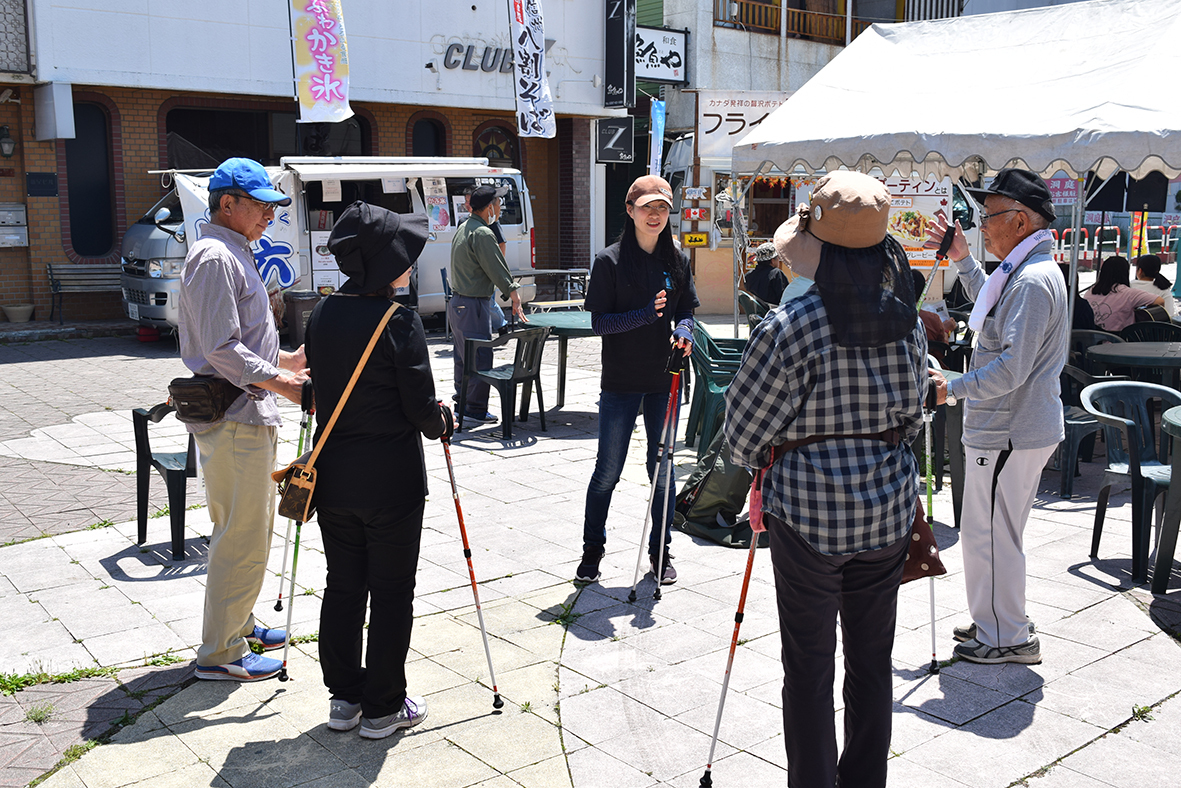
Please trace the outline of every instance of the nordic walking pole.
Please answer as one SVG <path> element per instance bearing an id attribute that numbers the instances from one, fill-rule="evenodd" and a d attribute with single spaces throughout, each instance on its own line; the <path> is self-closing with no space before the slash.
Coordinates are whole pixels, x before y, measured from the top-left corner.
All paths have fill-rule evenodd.
<path id="1" fill-rule="evenodd" d="M 297 449 L 297 458 L 302 456 L 306 436 L 310 446 L 310 416 L 314 411 L 311 386 L 305 386 L 301 391 L 301 404 L 302 414 Z M 288 518 L 285 536 L 283 561 L 281 565 L 280 580 L 278 598 L 274 608 L 275 612 L 281 612 L 283 608 L 283 581 L 286 570 L 288 553 L 290 546 L 292 520 Z"/>
<path id="2" fill-rule="evenodd" d="M 493 700 L 493 708 L 498 709 L 503 707 L 504 703 L 499 694 L 489 648 L 488 638 L 481 606 L 478 594 L 477 584 L 471 556 L 472 555 L 468 540 L 452 463 L 449 439 L 445 437 L 440 439 L 444 450 L 463 548 L 464 555 L 467 563 L 474 601 L 485 652 L 490 674 L 490 681 L 494 695 Z"/>
<path id="3" fill-rule="evenodd" d="M 713 785 L 711 773 L 730 676 L 738 640 L 740 628 L 744 617 L 744 609 L 756 550 L 760 532 L 765 530 L 760 523 L 757 530 L 752 516 L 752 536 L 737 611 L 735 615 L 735 623 L 728 655 L 727 663 L 716 716 L 706 769 L 699 783 L 700 788 L 709 788 Z M 761 472 L 757 478 L 761 481 Z"/>
<path id="4" fill-rule="evenodd" d="M 297 567 L 299 546 L 301 535 L 302 521 L 297 520 L 295 524 L 295 539 L 292 555 L 291 573 L 289 583 L 287 614 L 285 629 L 286 635 L 281 669 L 278 678 L 282 683 L 289 680 L 287 668 L 291 638 L 291 630 L 294 602 L 294 592 Z M 308 414 L 314 412 L 314 397 L 312 381 L 307 379 L 301 386 L 301 408 L 305 414 L 301 425 L 300 448 L 299 456 L 302 456 L 303 431 L 308 423 Z M 282 584 L 280 583 L 280 595 Z"/>
<path id="5" fill-rule="evenodd" d="M 655 500 L 656 490 L 659 474 L 660 465 L 667 447 L 671 442 L 665 440 L 668 430 L 669 424 L 676 402 L 675 398 L 679 396 L 679 370 L 673 373 L 669 398 L 662 430 L 661 460 L 658 460 L 658 465 L 653 479 L 649 498 L 645 513 L 644 523 L 637 555 L 636 567 L 633 579 L 633 584 L 628 596 L 628 602 L 636 602 L 636 590 L 641 574 L 642 557 L 649 532 L 649 526 L 652 521 L 651 509 Z M 655 579 L 659 588 L 660 576 Z"/>
<path id="6" fill-rule="evenodd" d="M 660 545 L 656 565 L 656 583 L 653 599 L 661 600 L 661 587 L 665 557 L 666 541 L 669 526 L 668 519 L 668 505 L 672 482 L 673 456 L 679 409 L 680 391 L 679 383 L 681 371 L 684 367 L 684 354 L 679 347 L 674 345 L 668 364 L 668 370 L 673 374 L 672 392 L 670 396 L 670 412 L 666 418 L 665 431 L 662 437 L 664 444 L 661 448 L 667 447 L 667 452 L 662 451 L 662 462 L 666 463 L 665 471 L 666 481 L 662 507 L 662 523 L 660 537 Z M 655 475 L 660 476 L 659 464 Z"/>
<path id="7" fill-rule="evenodd" d="M 933 495 L 934 481 L 932 452 L 933 448 L 932 431 L 935 409 L 924 407 L 923 412 L 926 467 L 927 517 L 926 527 L 932 528 L 933 516 Z M 937 659 L 936 633 L 935 626 L 934 577 L 929 577 L 929 596 L 931 620 L 931 632 L 932 660 L 928 669 L 931 674 L 938 674 L 940 670 Z M 934 393 L 934 386 L 929 384 L 929 389 Z M 928 400 L 933 403 L 934 397 L 929 395 Z"/>

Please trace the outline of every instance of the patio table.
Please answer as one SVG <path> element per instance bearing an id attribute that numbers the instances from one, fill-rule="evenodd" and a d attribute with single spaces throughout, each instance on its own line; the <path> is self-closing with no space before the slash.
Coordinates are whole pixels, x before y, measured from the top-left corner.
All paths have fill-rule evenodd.
<path id="1" fill-rule="evenodd" d="M 1113 342 L 1089 347 L 1086 352 L 1087 358 L 1103 365 L 1107 368 L 1146 368 L 1160 370 L 1161 384 L 1177 389 L 1176 382 L 1178 372 L 1181 368 L 1181 342 Z"/>
<path id="2" fill-rule="evenodd" d="M 559 359 L 557 401 L 557 408 L 563 407 L 566 384 L 566 375 L 568 352 L 568 340 L 572 337 L 590 337 L 595 335 L 591 327 L 591 313 L 582 311 L 571 311 L 567 312 L 534 313 L 528 317 L 528 326 L 547 326 L 551 328 L 550 336 L 559 338 Z"/>

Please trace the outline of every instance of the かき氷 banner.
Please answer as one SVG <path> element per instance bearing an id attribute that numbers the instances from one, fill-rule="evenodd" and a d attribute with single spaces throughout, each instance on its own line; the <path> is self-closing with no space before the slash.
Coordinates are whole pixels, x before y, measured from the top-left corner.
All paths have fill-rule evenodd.
<path id="1" fill-rule="evenodd" d="M 349 105 L 349 60 L 341 0 L 291 0 L 291 21 L 293 37 L 293 69 L 299 107 L 298 123 L 343 121 L 354 114 Z"/>

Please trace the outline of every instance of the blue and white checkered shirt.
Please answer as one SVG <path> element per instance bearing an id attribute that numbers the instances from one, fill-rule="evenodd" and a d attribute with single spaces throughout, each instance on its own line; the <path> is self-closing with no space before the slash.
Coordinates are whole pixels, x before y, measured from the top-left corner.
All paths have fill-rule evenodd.
<path id="1" fill-rule="evenodd" d="M 829 439 L 790 450 L 763 476 L 763 510 L 790 525 L 819 553 L 837 555 L 882 548 L 904 537 L 912 522 L 918 495 L 918 466 L 909 444 L 921 428 L 921 407 L 927 379 L 925 332 L 916 315 L 914 331 L 902 340 L 877 348 L 839 346 L 818 291 L 814 289 L 771 312 L 752 333 L 739 370 L 727 391 L 725 431 L 734 463 L 754 469 L 768 466 L 774 446 L 819 435 L 874 434 L 896 428 L 906 435 L 906 443 L 893 447 L 881 440 L 858 438 Z"/>

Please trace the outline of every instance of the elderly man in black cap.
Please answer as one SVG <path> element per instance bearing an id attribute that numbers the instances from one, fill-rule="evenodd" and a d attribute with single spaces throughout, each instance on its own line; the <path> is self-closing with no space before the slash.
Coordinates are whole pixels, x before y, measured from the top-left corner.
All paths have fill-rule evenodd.
<path id="1" fill-rule="evenodd" d="M 465 338 L 490 339 L 492 332 L 492 299 L 496 289 L 511 300 L 513 313 L 525 322 L 519 294 L 520 284 L 513 280 L 504 256 L 490 227 L 495 220 L 500 198 L 507 191 L 482 184 L 472 192 L 469 199 L 472 212 L 468 219 L 458 228 L 452 241 L 450 278 L 452 297 L 448 306 L 448 315 L 453 337 L 455 400 L 459 399 L 463 373 Z M 497 420 L 488 412 L 489 384 L 472 379 L 467 390 L 464 418 L 486 423 Z M 492 364 L 491 350 L 478 351 L 477 369 L 490 369 Z"/>
<path id="2" fill-rule="evenodd" d="M 972 256 L 958 222 L 948 255 L 958 268 L 960 280 L 975 304 L 968 324 L 978 335 L 968 373 L 949 383 L 936 374 L 939 403 L 965 400 L 963 440 L 966 456 L 961 543 L 971 624 L 954 627 L 955 655 L 975 663 L 1040 663 L 1040 645 L 1025 611 L 1026 566 L 1022 535 L 1035 497 L 1042 468 L 1064 436 L 1059 380 L 1069 344 L 1068 304 L 1065 283 L 1052 254 L 1053 238 L 1047 227 L 1056 218 L 1050 192 L 1040 177 L 1026 169 L 999 170 L 989 189 L 968 189 L 984 208 L 981 224 L 987 251 L 1003 261 L 989 277 Z M 931 231 L 927 247 L 937 247 L 948 229 L 941 220 Z"/>
<path id="3" fill-rule="evenodd" d="M 796 272 L 816 282 L 807 292 L 771 312 L 752 333 L 739 370 L 727 391 L 725 432 L 735 463 L 762 471 L 762 514 L 770 539 L 782 643 L 784 731 L 790 786 L 885 786 L 892 722 L 892 653 L 898 592 L 918 496 L 918 466 L 909 445 L 919 430 L 923 395 L 927 387 L 926 336 L 916 316 L 916 299 L 905 251 L 886 231 L 891 197 L 883 183 L 860 173 L 837 171 L 819 179 L 810 201 L 774 235 L 778 254 Z M 838 761 L 833 694 L 837 614 L 840 618 L 845 666 L 844 748 Z"/>
<path id="4" fill-rule="evenodd" d="M 427 715 L 425 699 L 406 695 L 405 663 L 411 638 L 413 593 L 427 487 L 421 436 L 433 439 L 451 435 L 451 413 L 437 401 L 422 323 L 414 310 L 397 307 L 379 335 L 373 350 L 330 433 L 324 438 L 325 423 L 332 417 L 367 345 L 390 307 L 394 290 L 408 282 L 412 266 L 426 244 L 428 225 L 425 214 L 401 215 L 358 201 L 343 211 L 327 242 L 348 282 L 318 304 L 310 317 L 306 338 L 307 358 L 312 371 L 317 409 L 318 482 L 315 494 L 328 569 L 319 632 L 319 653 L 325 683 L 331 693 L 328 728 L 344 732 L 360 725 L 361 737 L 377 739 L 418 723 Z M 367 599 L 370 607 L 367 649 L 362 668 L 362 641 Z"/>

